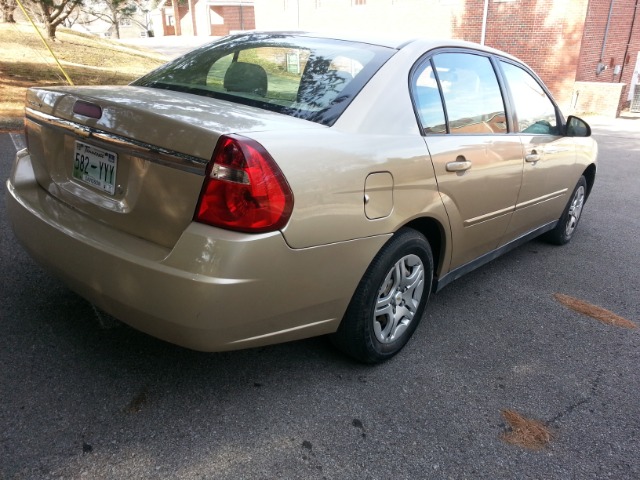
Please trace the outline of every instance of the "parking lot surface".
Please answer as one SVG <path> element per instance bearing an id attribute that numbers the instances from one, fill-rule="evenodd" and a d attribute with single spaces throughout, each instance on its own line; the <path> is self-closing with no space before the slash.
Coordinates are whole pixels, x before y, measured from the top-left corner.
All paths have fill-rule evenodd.
<path id="1" fill-rule="evenodd" d="M 373 367 L 356 364 L 333 350 L 323 338 L 251 350 L 214 354 L 193 352 L 161 342 L 97 314 L 90 305 L 36 265 L 18 245 L 8 225 L 3 196 L 0 211 L 0 479 L 63 478 L 292 479 L 543 478 L 566 479 L 640 479 L 640 330 L 608 325 L 564 307 L 553 296 L 559 292 L 610 310 L 640 326 L 640 240 L 640 120 L 592 121 L 600 149 L 600 163 L 594 191 L 586 205 L 579 229 L 570 246 L 556 247 L 534 240 L 451 284 L 432 298 L 425 319 L 407 347 L 392 361 Z M 553 435 L 546 446 L 536 451 L 507 443 L 502 437 L 509 429 L 501 412 L 507 408 L 542 423 Z M 0 134 L 0 178 L 6 179 L 16 149 L 10 135 Z"/>

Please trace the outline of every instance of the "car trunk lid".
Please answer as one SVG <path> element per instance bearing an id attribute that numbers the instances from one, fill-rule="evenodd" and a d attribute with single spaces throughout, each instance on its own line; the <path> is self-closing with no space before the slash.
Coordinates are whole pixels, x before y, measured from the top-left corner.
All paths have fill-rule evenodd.
<path id="1" fill-rule="evenodd" d="M 221 100 L 199 97 L 190 94 L 139 87 L 87 87 L 75 88 L 62 87 L 50 89 L 29 89 L 26 100 L 26 127 L 28 146 L 38 183 L 52 195 L 94 219 L 116 228 L 170 248 L 192 220 L 203 182 L 206 166 L 221 135 L 278 129 L 326 128 L 310 122 Z"/>

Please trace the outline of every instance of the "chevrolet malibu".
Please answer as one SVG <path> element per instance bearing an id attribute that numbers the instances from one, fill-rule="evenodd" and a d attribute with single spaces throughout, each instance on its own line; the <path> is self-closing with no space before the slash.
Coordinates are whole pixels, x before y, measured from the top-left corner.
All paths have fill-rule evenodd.
<path id="1" fill-rule="evenodd" d="M 135 328 L 175 344 L 203 351 L 233 350 L 328 334 L 338 348 L 362 362 L 380 362 L 393 356 L 407 343 L 424 315 L 428 297 L 458 277 L 539 234 L 559 245 L 571 241 L 595 179 L 597 148 L 587 124 L 576 116 L 565 119 L 545 86 L 529 67 L 503 52 L 460 41 L 355 39 L 306 34 L 253 32 L 222 38 L 165 65 L 125 87 L 62 87 L 29 89 L 26 98 L 25 124 L 27 148 L 18 153 L 7 187 L 8 214 L 16 236 L 33 258 L 91 303 Z"/>

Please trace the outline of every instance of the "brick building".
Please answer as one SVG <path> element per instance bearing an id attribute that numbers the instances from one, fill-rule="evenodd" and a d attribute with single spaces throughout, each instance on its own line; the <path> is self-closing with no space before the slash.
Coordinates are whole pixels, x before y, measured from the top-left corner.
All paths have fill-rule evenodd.
<path id="1" fill-rule="evenodd" d="M 358 30 L 461 39 L 482 43 L 508 52 L 527 62 L 544 80 L 565 112 L 594 112 L 614 116 L 634 98 L 640 82 L 640 0 L 261 0 L 255 4 L 257 29 L 286 29 L 354 31 Z"/>
<path id="2" fill-rule="evenodd" d="M 627 107 L 635 92 L 635 85 L 640 82 L 638 77 L 640 44 L 640 0 L 495 0 L 488 2 L 487 16 L 483 16 L 484 0 L 466 0 L 465 14 L 453 28 L 453 37 L 477 42 L 481 41 L 483 17 L 485 19 L 485 44 L 512 53 L 527 62 L 543 78 L 565 110 L 584 112 L 596 112 L 616 116 L 623 107 Z"/>
<path id="3" fill-rule="evenodd" d="M 253 0 L 163 0 L 151 14 L 154 33 L 157 36 L 186 35 L 191 36 L 223 36 L 236 31 L 250 30 L 255 29 L 255 20 Z"/>
<path id="4" fill-rule="evenodd" d="M 640 111 L 640 0 L 615 0 L 615 2 L 597 1 L 592 0 L 589 5 L 583 36 L 583 42 L 576 77 L 576 92 L 583 95 L 577 98 L 577 108 L 585 111 L 587 104 L 595 107 L 590 111 L 599 111 L 600 102 L 608 103 L 598 91 L 601 88 L 606 88 L 613 95 L 620 89 L 620 102 L 618 109 L 629 106 L 633 99 L 634 111 Z M 609 85 L 601 85 L 605 81 Z M 589 82 L 597 82 L 595 85 Z"/>

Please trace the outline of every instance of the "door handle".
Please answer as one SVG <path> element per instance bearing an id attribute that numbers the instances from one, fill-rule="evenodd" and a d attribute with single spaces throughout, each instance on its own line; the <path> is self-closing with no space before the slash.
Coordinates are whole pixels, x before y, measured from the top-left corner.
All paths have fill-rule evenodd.
<path id="1" fill-rule="evenodd" d="M 533 150 L 530 154 L 525 155 L 525 161 L 530 162 L 536 162 L 540 160 L 540 155 L 535 151 L 537 150 Z"/>
<path id="2" fill-rule="evenodd" d="M 449 172 L 458 172 L 465 171 L 471 168 L 472 164 L 472 162 L 464 160 L 455 160 L 457 161 L 447 163 L 446 166 L 446 170 Z"/>

